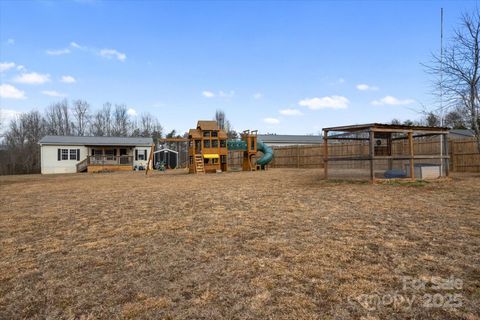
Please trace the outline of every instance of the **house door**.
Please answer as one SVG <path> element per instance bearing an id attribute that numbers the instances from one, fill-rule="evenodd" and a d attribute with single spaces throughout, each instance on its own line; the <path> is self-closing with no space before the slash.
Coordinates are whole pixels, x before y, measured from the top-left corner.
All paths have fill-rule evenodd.
<path id="1" fill-rule="evenodd" d="M 120 164 L 129 164 L 129 158 L 127 157 L 128 153 L 128 150 L 125 148 L 120 148 L 119 150 L 120 160 Z"/>

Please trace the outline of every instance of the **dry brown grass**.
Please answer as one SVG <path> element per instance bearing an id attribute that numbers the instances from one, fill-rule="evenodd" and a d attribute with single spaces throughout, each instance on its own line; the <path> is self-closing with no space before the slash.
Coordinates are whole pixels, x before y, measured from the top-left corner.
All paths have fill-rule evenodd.
<path id="1" fill-rule="evenodd" d="M 140 173 L 82 174 L 78 175 L 0 177 L 0 318 L 105 319 L 119 318 L 214 319 L 363 319 L 397 318 L 478 319 L 480 311 L 480 176 L 468 175 L 456 176 L 450 181 L 422 184 L 370 184 L 321 181 L 321 171 L 276 169 L 267 172 L 235 173 L 204 175 L 164 174 L 156 173 L 147 177 Z M 363 294 L 409 294 L 447 293 L 428 287 L 421 291 L 402 290 L 402 276 L 427 279 L 432 276 L 446 278 L 453 276 L 463 280 L 462 289 L 452 292 L 462 294 L 462 306 L 457 308 L 426 308 L 417 300 L 410 310 L 403 305 L 388 305 L 369 310 L 353 299 Z"/>

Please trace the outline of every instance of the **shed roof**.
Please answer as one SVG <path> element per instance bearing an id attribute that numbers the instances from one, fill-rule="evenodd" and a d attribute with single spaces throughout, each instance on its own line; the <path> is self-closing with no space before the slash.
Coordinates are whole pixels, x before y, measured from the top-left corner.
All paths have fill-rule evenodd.
<path id="1" fill-rule="evenodd" d="M 219 128 L 217 122 L 214 120 L 199 120 L 197 123 L 197 128 L 199 128 L 202 130 L 219 130 Z"/>
<path id="2" fill-rule="evenodd" d="M 374 123 L 367 124 L 363 124 L 343 126 L 323 128 L 323 130 L 330 131 L 352 132 L 365 130 L 370 129 L 385 129 L 393 131 L 391 132 L 408 130 L 419 131 L 444 131 L 446 132 L 450 129 L 447 127 L 442 127 L 420 126 L 415 126 L 390 124 Z"/>
<path id="3" fill-rule="evenodd" d="M 149 146 L 153 144 L 153 138 L 137 137 L 106 137 L 84 136 L 50 136 L 50 135 L 42 138 L 39 142 L 40 145 L 84 145 L 107 146 Z"/>

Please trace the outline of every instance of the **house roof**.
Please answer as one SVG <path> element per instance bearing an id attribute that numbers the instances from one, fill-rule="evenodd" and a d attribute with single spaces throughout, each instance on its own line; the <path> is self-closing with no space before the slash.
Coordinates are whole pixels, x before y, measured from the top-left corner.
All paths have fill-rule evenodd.
<path id="1" fill-rule="evenodd" d="M 201 131 L 198 129 L 190 129 L 188 135 L 189 133 L 189 137 L 194 138 L 201 138 L 202 136 Z"/>
<path id="2" fill-rule="evenodd" d="M 469 129 L 453 129 L 449 131 L 449 136 L 452 138 L 467 138 L 474 137 L 475 135 L 473 130 Z"/>
<path id="3" fill-rule="evenodd" d="M 178 151 L 173 150 L 168 148 L 164 148 L 160 149 L 156 151 L 153 152 L 155 153 L 159 153 L 164 151 L 176 153 L 178 154 Z"/>
<path id="4" fill-rule="evenodd" d="M 272 134 L 264 135 L 260 134 L 256 137 L 263 142 L 267 143 L 276 144 L 320 144 L 324 142 L 322 136 L 316 135 L 280 135 Z"/>
<path id="5" fill-rule="evenodd" d="M 217 122 L 214 120 L 199 120 L 197 123 L 197 128 L 199 128 L 202 130 L 219 130 L 219 128 Z"/>
<path id="6" fill-rule="evenodd" d="M 153 144 L 153 138 L 137 137 L 105 137 L 83 136 L 44 136 L 39 142 L 40 145 L 84 145 L 107 146 L 149 146 Z"/>
<path id="7" fill-rule="evenodd" d="M 414 125 L 415 126 L 403 125 L 390 124 L 374 123 L 368 123 L 370 124 L 349 125 L 345 126 L 331 127 L 327 128 L 323 128 L 323 130 L 330 131 L 352 132 L 365 130 L 370 129 L 384 129 L 391 130 L 393 133 L 397 130 L 401 131 L 405 130 L 422 131 L 434 131 L 436 132 L 443 131 L 447 132 L 450 128 L 444 127 L 418 126 Z"/>

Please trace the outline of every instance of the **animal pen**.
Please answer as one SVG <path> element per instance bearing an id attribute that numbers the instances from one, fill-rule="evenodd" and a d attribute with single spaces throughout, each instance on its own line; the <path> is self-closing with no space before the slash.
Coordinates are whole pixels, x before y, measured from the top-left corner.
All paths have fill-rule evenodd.
<path id="1" fill-rule="evenodd" d="M 449 175 L 448 137 L 448 128 L 442 127 L 395 125 L 372 123 L 374 124 L 355 125 L 324 128 L 323 133 L 324 143 L 323 147 L 324 173 L 326 178 L 368 178 L 372 181 L 384 178 L 430 179 Z M 430 145 L 429 150 L 424 149 L 425 141 Z"/>

